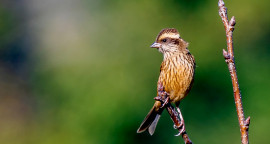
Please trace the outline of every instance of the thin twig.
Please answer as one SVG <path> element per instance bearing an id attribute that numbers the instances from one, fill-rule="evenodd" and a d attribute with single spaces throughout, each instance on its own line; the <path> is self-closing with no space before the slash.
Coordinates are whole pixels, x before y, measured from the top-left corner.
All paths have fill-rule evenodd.
<path id="1" fill-rule="evenodd" d="M 223 49 L 223 55 L 228 66 L 229 71 L 231 76 L 234 94 L 234 96 L 236 107 L 238 117 L 239 125 L 240 125 L 241 139 L 242 144 L 247 144 L 249 143 L 248 136 L 248 132 L 250 121 L 250 117 L 249 117 L 246 119 L 245 120 L 243 109 L 241 97 L 237 76 L 235 65 L 233 43 L 233 33 L 235 24 L 236 24 L 234 16 L 232 17 L 230 21 L 228 21 L 227 10 L 227 9 L 224 4 L 223 0 L 219 0 L 218 7 L 219 5 L 219 14 L 222 19 L 225 29 L 226 33 L 227 43 L 227 51 Z"/>
<path id="2" fill-rule="evenodd" d="M 181 132 L 182 137 L 185 143 L 186 144 L 192 144 L 192 142 L 189 138 L 186 132 L 187 131 L 182 131 L 182 129 L 181 128 L 183 127 L 184 123 L 182 122 L 183 125 L 181 126 L 181 121 L 178 117 L 179 114 L 178 113 L 173 106 L 169 103 L 165 105 L 165 107 L 169 114 L 171 118 L 174 123 L 175 127 L 177 127 L 179 131 L 180 132 Z M 165 101 L 167 97 L 167 95 L 163 88 L 163 86 L 160 82 L 158 85 L 158 90 L 159 94 L 158 95 L 160 98 L 161 103 L 163 104 Z"/>

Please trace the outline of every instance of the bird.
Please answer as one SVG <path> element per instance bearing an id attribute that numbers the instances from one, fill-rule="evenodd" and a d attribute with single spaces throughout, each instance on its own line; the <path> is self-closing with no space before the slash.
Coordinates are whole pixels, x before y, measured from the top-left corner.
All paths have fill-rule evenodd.
<path id="1" fill-rule="evenodd" d="M 188 48 L 189 43 L 182 39 L 177 29 L 173 28 L 166 28 L 162 29 L 156 38 L 155 42 L 149 47 L 153 48 L 157 48 L 159 52 L 163 53 L 163 60 L 160 67 L 160 72 L 158 80 L 158 84 L 162 84 L 164 90 L 168 96 L 166 101 L 169 103 L 174 103 L 179 114 L 181 121 L 184 121 L 179 107 L 181 99 L 185 98 L 190 91 L 193 84 L 194 80 L 195 69 L 196 65 L 194 57 L 190 52 Z M 160 101 L 156 100 L 153 106 L 143 121 L 137 131 L 137 133 L 142 133 L 148 129 L 149 134 L 153 135 L 161 115 L 164 108 L 164 104 Z M 178 135 L 182 134 L 180 132 Z"/>

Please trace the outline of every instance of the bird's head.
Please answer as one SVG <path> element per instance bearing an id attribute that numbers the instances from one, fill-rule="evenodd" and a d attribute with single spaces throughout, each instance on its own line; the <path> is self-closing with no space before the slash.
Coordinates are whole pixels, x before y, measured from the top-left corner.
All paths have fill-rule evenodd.
<path id="1" fill-rule="evenodd" d="M 157 48 L 161 53 L 166 54 L 166 53 L 170 54 L 177 53 L 183 50 L 187 50 L 188 44 L 188 43 L 183 40 L 180 36 L 179 32 L 176 29 L 172 28 L 168 28 L 161 30 L 161 31 L 158 35 L 155 42 L 149 47 L 153 48 Z"/>

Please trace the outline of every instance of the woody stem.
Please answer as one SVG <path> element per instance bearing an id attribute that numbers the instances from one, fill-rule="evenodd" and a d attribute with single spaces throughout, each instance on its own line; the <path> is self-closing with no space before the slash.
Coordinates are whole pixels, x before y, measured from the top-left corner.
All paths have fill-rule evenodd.
<path id="1" fill-rule="evenodd" d="M 228 67 L 231 77 L 233 87 L 234 97 L 237 112 L 239 124 L 240 125 L 241 139 L 242 144 L 248 144 L 249 142 L 248 137 L 248 133 L 250 121 L 250 117 L 249 117 L 246 119 L 245 120 L 244 114 L 241 97 L 236 70 L 234 57 L 233 40 L 233 34 L 235 23 L 236 25 L 235 19 L 233 16 L 230 21 L 228 21 L 227 10 L 227 9 L 224 4 L 223 0 L 219 0 L 219 4 L 218 2 L 219 8 L 219 14 L 221 18 L 225 28 L 227 41 L 227 51 L 223 49 L 223 55 L 228 66 Z"/>

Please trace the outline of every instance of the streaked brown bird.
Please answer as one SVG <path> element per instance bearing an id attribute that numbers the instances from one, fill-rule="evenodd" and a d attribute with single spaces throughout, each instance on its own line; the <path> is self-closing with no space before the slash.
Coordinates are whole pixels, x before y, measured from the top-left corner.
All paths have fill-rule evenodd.
<path id="1" fill-rule="evenodd" d="M 157 82 L 163 84 L 164 90 L 168 95 L 169 103 L 175 103 L 181 122 L 183 120 L 179 106 L 181 101 L 189 92 L 192 86 L 194 77 L 195 65 L 195 61 L 189 50 L 187 49 L 188 43 L 181 38 L 179 33 L 176 29 L 172 28 L 162 29 L 158 35 L 155 42 L 151 46 L 151 48 L 157 48 L 163 55 L 163 61 L 160 68 L 160 73 L 159 78 Z M 164 108 L 160 101 L 155 101 L 154 105 L 143 121 L 139 128 L 138 127 L 137 133 L 141 133 L 148 129 L 150 135 L 153 135 L 158 121 L 162 112 Z"/>

